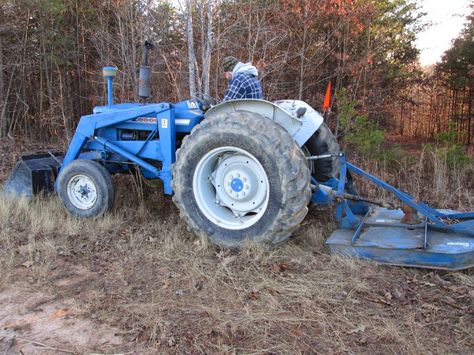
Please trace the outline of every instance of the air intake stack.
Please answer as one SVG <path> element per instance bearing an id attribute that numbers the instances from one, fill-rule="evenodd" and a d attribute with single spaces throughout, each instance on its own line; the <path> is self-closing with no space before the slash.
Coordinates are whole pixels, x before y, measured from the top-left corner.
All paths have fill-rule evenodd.
<path id="1" fill-rule="evenodd" d="M 116 75 L 118 69 L 114 67 L 104 67 L 103 70 L 103 76 L 107 81 L 107 105 L 109 106 L 113 105 L 113 80 Z"/>

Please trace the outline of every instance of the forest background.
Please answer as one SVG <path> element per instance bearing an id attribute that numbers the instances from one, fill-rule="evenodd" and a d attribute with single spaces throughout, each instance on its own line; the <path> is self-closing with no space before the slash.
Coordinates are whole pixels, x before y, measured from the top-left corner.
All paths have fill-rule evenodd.
<path id="1" fill-rule="evenodd" d="M 157 45 L 150 56 L 150 64 L 153 70 L 151 102 L 174 102 L 191 98 L 220 100 L 226 88 L 221 62 L 226 55 L 233 55 L 257 66 L 267 100 L 302 99 L 320 111 L 327 86 L 331 81 L 333 97 L 330 109 L 325 111 L 325 119 L 346 152 L 364 161 L 382 162 L 384 170 L 407 170 L 414 161 L 408 161 L 422 151 L 436 157 L 423 172 L 442 164 L 443 185 L 453 185 L 450 172 L 464 169 L 459 174 L 469 184 L 472 179 L 474 56 L 474 14 L 472 6 L 463 30 L 437 64 L 423 67 L 419 63 L 419 50 L 415 45 L 417 34 L 428 26 L 416 0 L 239 0 L 100 0 L 2 0 L 0 4 L 0 97 L 0 139 L 55 143 L 65 150 L 80 116 L 91 112 L 92 107 L 105 103 L 105 85 L 100 69 L 106 65 L 116 66 L 120 71 L 114 83 L 114 94 L 117 102 L 136 101 L 141 48 L 146 38 Z"/>
<path id="2" fill-rule="evenodd" d="M 178 101 L 193 97 L 222 99 L 226 83 L 223 78 L 221 63 L 224 56 L 232 55 L 255 64 L 259 70 L 267 100 L 301 98 L 320 110 L 327 85 L 331 80 L 335 95 L 327 121 L 340 137 L 348 125 L 341 116 L 341 110 L 349 104 L 359 113 L 367 116 L 367 122 L 400 135 L 434 139 L 444 132 L 451 132 L 456 143 L 473 144 L 474 125 L 472 110 L 474 75 L 474 16 L 470 15 L 463 31 L 437 65 L 422 68 L 417 61 L 419 52 L 414 43 L 418 32 L 427 26 L 415 0 L 376 0 L 368 1 L 346 0 L 247 0 L 243 1 L 189 0 L 179 2 L 162 0 L 84 0 L 47 0 L 3 0 L 0 4 L 0 131 L 0 137 L 19 135 L 41 140 L 53 137 L 70 138 L 79 117 L 89 112 L 94 105 L 103 104 L 105 87 L 101 74 L 101 66 L 116 65 L 121 71 L 115 83 L 115 95 L 118 101 L 136 100 L 138 68 L 143 40 L 148 39 L 156 43 L 156 49 L 150 57 L 154 75 L 151 101 Z"/>

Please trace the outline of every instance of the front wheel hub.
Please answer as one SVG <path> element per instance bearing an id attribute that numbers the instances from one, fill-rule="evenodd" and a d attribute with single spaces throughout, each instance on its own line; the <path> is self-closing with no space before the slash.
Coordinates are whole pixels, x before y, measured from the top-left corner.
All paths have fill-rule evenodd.
<path id="1" fill-rule="evenodd" d="M 67 194 L 72 205 L 81 210 L 86 210 L 92 207 L 95 203 L 97 199 L 98 195 L 96 187 L 94 183 L 89 176 L 83 175 L 75 175 L 68 183 L 67 186 Z"/>

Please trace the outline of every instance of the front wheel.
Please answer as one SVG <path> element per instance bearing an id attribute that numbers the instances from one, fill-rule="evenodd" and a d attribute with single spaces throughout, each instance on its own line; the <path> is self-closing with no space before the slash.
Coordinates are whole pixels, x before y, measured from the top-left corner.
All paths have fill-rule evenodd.
<path id="1" fill-rule="evenodd" d="M 92 160 L 79 159 L 73 161 L 60 171 L 57 183 L 58 194 L 68 212 L 74 216 L 81 218 L 85 218 L 94 217 L 102 215 L 107 211 L 112 208 L 114 201 L 114 189 L 112 179 L 110 174 L 104 166 Z"/>
<path id="2" fill-rule="evenodd" d="M 277 243 L 287 239 L 305 217 L 310 196 L 310 173 L 303 154 L 291 137 L 282 127 L 258 114 L 244 111 L 220 114 L 205 120 L 186 137 L 181 148 L 177 152 L 177 160 L 173 167 L 173 178 L 174 200 L 190 229 L 196 234 L 209 236 L 214 243 L 226 247 L 240 248 L 249 240 L 259 242 Z"/>

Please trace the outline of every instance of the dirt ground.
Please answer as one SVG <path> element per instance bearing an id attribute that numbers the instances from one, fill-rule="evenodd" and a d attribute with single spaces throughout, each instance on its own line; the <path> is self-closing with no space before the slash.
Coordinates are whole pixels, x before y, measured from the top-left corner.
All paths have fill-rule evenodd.
<path id="1" fill-rule="evenodd" d="M 474 353 L 474 271 L 453 272 L 425 270 L 380 265 L 330 255 L 323 243 L 335 226 L 330 208 L 313 207 L 297 233 L 290 241 L 270 251 L 253 245 L 238 253 L 215 248 L 206 241 L 189 234 L 170 198 L 162 195 L 159 184 L 150 184 L 128 177 L 116 177 L 117 199 L 113 211 L 102 219 L 81 221 L 70 218 L 53 195 L 32 201 L 0 199 L 0 353 L 12 354 L 91 353 L 278 354 L 335 353 L 434 353 Z M 0 182 L 4 181 L 19 154 L 2 141 L 0 152 Z M 30 151 L 43 147 L 29 147 Z"/>

